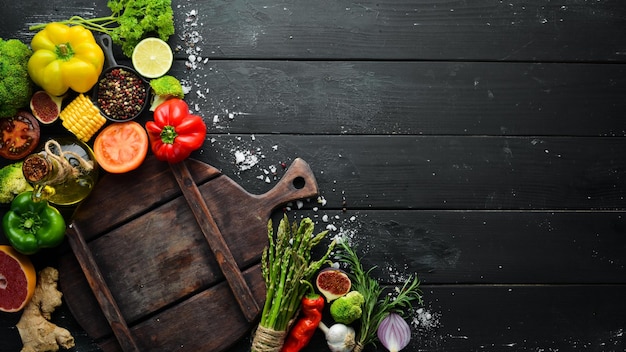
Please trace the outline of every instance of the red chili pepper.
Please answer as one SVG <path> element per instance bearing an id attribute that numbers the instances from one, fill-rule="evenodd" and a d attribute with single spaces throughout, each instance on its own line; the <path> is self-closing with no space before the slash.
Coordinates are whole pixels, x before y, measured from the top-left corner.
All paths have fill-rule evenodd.
<path id="1" fill-rule="evenodd" d="M 291 329 L 287 338 L 280 352 L 298 352 L 309 343 L 322 318 L 322 312 L 325 302 L 324 297 L 313 293 L 303 297 L 301 301 L 301 317 Z"/>
<path id="2" fill-rule="evenodd" d="M 146 128 L 150 141 L 152 151 L 159 160 L 176 163 L 181 161 L 190 156 L 191 152 L 199 148 L 203 145 L 206 134 L 206 125 L 201 117 L 190 113 L 188 106 L 182 99 L 172 98 L 159 105 L 154 112 L 154 121 L 150 121 L 146 123 Z"/>

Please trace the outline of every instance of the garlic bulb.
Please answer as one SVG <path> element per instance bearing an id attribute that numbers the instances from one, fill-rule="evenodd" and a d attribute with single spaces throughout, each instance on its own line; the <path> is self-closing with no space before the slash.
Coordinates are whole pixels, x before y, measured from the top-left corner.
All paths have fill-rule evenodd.
<path id="1" fill-rule="evenodd" d="M 331 352 L 351 352 L 354 348 L 356 344 L 355 339 L 356 334 L 353 328 L 343 324 L 338 323 L 333 325 L 329 328 L 321 321 L 318 326 L 324 333 L 326 338 L 327 344 Z"/>

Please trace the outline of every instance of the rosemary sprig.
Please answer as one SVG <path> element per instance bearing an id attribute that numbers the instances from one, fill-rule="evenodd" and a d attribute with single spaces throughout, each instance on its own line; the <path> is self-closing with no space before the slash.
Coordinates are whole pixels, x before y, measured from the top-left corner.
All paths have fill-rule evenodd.
<path id="1" fill-rule="evenodd" d="M 363 296 L 365 301 L 362 315 L 358 322 L 359 326 L 356 339 L 357 345 L 361 349 L 367 345 L 376 341 L 377 337 L 377 330 L 380 323 L 389 313 L 394 312 L 403 315 L 405 309 L 410 309 L 414 303 L 422 304 L 422 293 L 419 287 L 420 282 L 416 276 L 411 275 L 393 297 L 389 295 L 384 294 L 385 289 L 381 287 L 378 281 L 371 277 L 371 272 L 375 267 L 365 271 L 359 257 L 351 246 L 344 240 L 340 242 L 341 251 L 338 251 L 339 261 L 345 264 L 349 267 L 348 274 L 351 278 L 352 282 L 352 289 L 360 292 Z"/>

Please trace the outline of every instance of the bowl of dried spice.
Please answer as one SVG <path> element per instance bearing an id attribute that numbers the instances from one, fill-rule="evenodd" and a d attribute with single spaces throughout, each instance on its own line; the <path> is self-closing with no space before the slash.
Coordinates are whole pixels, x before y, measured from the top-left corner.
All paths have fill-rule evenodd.
<path id="1" fill-rule="evenodd" d="M 93 99 L 103 115 L 109 120 L 113 122 L 123 122 L 132 120 L 139 116 L 148 107 L 150 99 L 150 89 L 149 82 L 136 72 L 133 68 L 126 66 L 117 64 L 114 57 L 111 38 L 107 35 L 101 35 L 97 40 L 102 47 L 105 54 L 108 67 L 103 71 L 93 91 Z"/>

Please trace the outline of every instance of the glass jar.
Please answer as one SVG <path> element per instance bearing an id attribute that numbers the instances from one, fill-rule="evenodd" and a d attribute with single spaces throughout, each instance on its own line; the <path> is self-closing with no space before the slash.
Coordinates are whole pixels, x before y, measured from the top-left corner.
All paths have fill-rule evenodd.
<path id="1" fill-rule="evenodd" d="M 33 199 L 46 199 L 52 204 L 64 206 L 75 205 L 87 197 L 91 192 L 96 183 L 98 175 L 98 166 L 93 152 L 89 146 L 74 137 L 59 137 L 48 140 L 41 151 L 30 155 L 23 161 L 23 170 L 24 176 L 33 186 Z"/>

